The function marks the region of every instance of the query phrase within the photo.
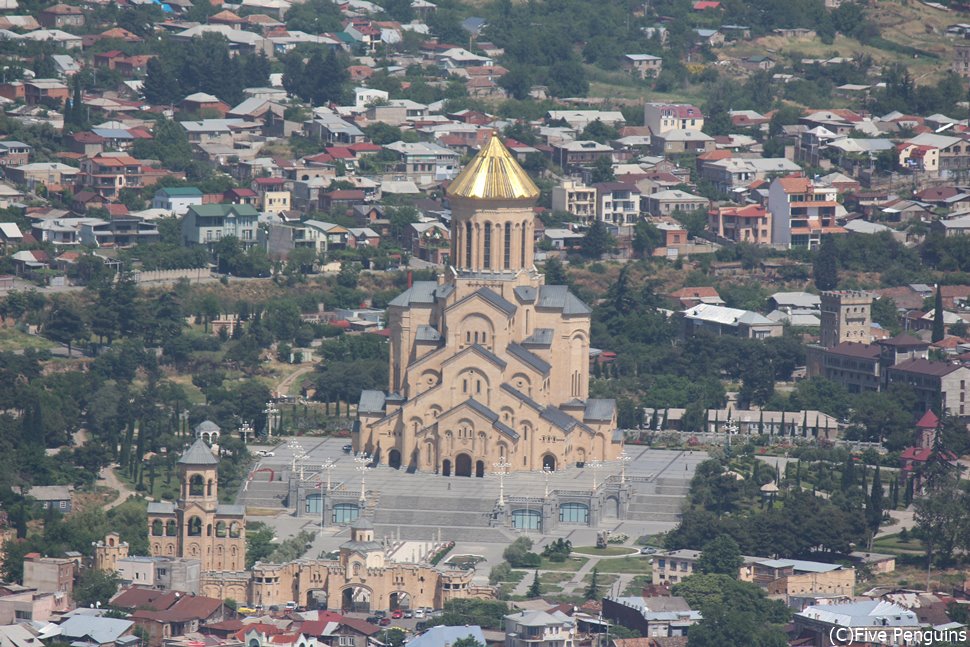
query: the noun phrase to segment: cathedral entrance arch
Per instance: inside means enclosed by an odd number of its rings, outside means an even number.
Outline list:
[[[545,454],[542,459],[542,467],[544,470],[547,469],[551,471],[555,471],[556,467],[556,458],[549,454]]]
[[[409,609],[411,604],[410,596],[407,592],[401,591],[396,592],[392,592],[389,597],[391,610],[403,609],[404,610]]]
[[[399,450],[395,449],[391,449],[388,453],[388,466],[394,469],[399,469],[402,463],[401,454]]]
[[[618,497],[611,496],[606,498],[603,508],[605,518],[613,519],[617,519],[621,516],[619,515],[620,503]]]
[[[475,467],[475,476],[479,478],[484,477],[485,473],[485,465],[483,460],[477,460]]]
[[[451,462],[448,458],[442,461],[442,470],[441,472],[443,476],[451,476]]]
[[[305,606],[307,610],[327,610],[327,593],[326,589],[311,589],[307,591],[306,596]]]
[[[455,458],[455,475],[462,477],[471,477],[472,473],[472,459],[468,454],[462,453]]]
[[[359,586],[349,586],[343,589],[341,598],[342,600],[342,613],[353,612],[369,612],[371,609],[371,591],[365,587]]]

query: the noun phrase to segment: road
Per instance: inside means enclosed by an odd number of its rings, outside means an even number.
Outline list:
[[[297,379],[309,373],[313,372],[314,368],[315,368],[313,364],[307,364],[301,366],[282,379],[275,387],[276,393],[282,396],[290,395],[290,390]]]
[[[137,494],[129,486],[118,478],[114,471],[118,466],[115,464],[102,468],[99,479],[107,487],[117,490],[119,494],[117,498],[104,506],[105,511],[115,508],[123,503],[131,496]]]

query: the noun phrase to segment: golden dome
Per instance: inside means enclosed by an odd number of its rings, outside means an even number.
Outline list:
[[[540,193],[539,189],[503,144],[497,135],[493,135],[482,149],[450,184],[447,190],[449,196],[483,200],[515,200],[536,199]]]

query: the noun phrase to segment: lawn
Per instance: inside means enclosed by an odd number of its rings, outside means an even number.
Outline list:
[[[631,556],[611,559],[606,559],[602,560],[597,564],[597,568],[600,573],[648,574],[652,573],[652,565],[649,557],[635,557]]]
[[[594,546],[584,546],[582,547],[574,547],[571,552],[588,555],[608,557],[612,557],[624,555],[631,555],[637,553],[637,549],[620,546],[608,546],[605,548],[598,548]]]
[[[648,575],[638,575],[634,577],[623,591],[621,595],[628,596],[637,596],[641,594],[642,589],[652,583],[652,576]]]
[[[569,581],[573,577],[574,573],[562,572],[546,572],[540,573],[539,577],[540,583],[544,586],[548,584],[558,584]]]
[[[597,573],[597,585],[600,590],[604,590],[614,585],[618,581],[620,576],[617,574],[611,574]],[[591,571],[585,575],[582,581],[582,585],[584,589],[590,585],[593,575]]]
[[[570,557],[563,562],[554,562],[545,557],[543,557],[537,570],[567,571],[572,572],[578,571],[589,560],[583,557],[579,558]]]
[[[0,351],[11,351],[22,350],[27,348],[42,349],[51,349],[58,345],[49,340],[38,335],[30,335],[14,328],[0,328]]]
[[[925,549],[921,541],[912,537],[905,541],[901,540],[898,534],[893,534],[877,539],[873,543],[873,550],[879,552],[903,555],[917,555],[925,553]]]

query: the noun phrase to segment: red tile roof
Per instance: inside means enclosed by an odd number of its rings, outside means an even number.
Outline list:
[[[917,428],[934,429],[939,426],[939,419],[932,410],[927,410],[921,418],[916,424]]]

